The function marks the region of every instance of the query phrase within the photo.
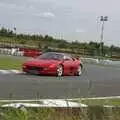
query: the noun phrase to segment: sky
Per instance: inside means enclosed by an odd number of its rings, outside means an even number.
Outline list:
[[[104,40],[105,44],[110,45],[114,44],[112,45],[120,46],[120,14],[119,16],[120,10],[120,1],[118,0],[0,0],[0,27],[4,26],[10,29],[12,29],[16,26],[18,34],[19,33],[34,34],[44,34],[42,35],[48,34],[54,37],[59,38],[63,38],[69,41],[72,41],[77,40],[80,42],[84,42],[95,41],[99,42],[100,40],[100,32],[101,24],[100,19],[99,21],[100,16],[107,16],[110,18],[109,19],[106,23],[105,21]]]

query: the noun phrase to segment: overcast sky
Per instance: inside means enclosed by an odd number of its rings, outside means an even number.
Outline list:
[[[51,35],[55,37],[63,37],[68,40],[70,41],[74,40],[85,41],[89,41],[91,40],[96,41],[100,41],[100,27],[99,16],[104,15],[110,16],[109,17],[109,21],[105,23],[105,36],[104,41],[105,43],[111,45],[109,44],[120,45],[120,0],[0,0],[0,22],[1,26],[4,26],[10,28],[16,27],[18,32],[26,33],[47,34]]]

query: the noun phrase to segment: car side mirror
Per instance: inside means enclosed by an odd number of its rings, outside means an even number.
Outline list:
[[[65,58],[64,61],[69,61],[69,59]]]
[[[73,61],[75,61],[75,58],[72,58]]]
[[[78,57],[75,58],[78,60],[80,60],[80,58]]]

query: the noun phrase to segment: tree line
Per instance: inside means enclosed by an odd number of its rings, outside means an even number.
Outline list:
[[[35,35],[23,34],[18,34],[14,31],[3,27],[0,30],[0,42],[16,44],[27,45],[32,46],[32,45],[39,49],[46,48],[53,48],[53,50],[60,51],[66,51],[70,52],[77,53],[84,55],[96,56],[100,56],[100,44],[99,42],[95,42],[91,41],[92,42],[86,43],[80,42],[76,40],[72,42],[68,42],[68,41],[63,39],[53,38],[52,36],[46,35],[42,36],[44,35],[33,34]],[[113,45],[109,46],[103,44],[105,43],[102,43],[102,56],[110,56],[110,57],[114,55],[119,56],[120,54],[120,47],[117,47]]]

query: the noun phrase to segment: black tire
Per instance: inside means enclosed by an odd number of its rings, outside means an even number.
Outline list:
[[[77,71],[75,75],[77,76],[81,76],[82,75],[82,71],[83,69],[82,65],[79,65],[77,69]]]

